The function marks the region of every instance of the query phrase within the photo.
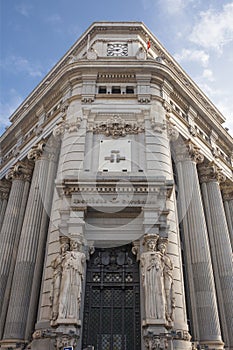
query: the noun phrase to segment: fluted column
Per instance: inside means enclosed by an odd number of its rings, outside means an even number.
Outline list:
[[[176,163],[178,176],[179,194],[179,215],[182,222],[185,247],[188,286],[190,295],[190,300],[192,312],[193,335],[193,340],[198,340],[202,344],[209,346],[210,349],[223,349],[217,305],[213,272],[206,224],[197,171],[196,164],[202,162],[204,158],[199,152],[199,148],[188,139],[186,142],[176,145]]]
[[[225,178],[220,169],[213,161],[207,165],[203,165],[199,168],[200,172],[200,178],[203,198],[207,222],[212,259],[216,284],[218,302],[220,313],[220,317],[225,345],[226,349],[233,349],[233,316],[233,270],[232,253],[230,239],[220,188],[219,183],[225,181]]]
[[[0,181],[0,231],[2,226],[2,225],[5,214],[6,209],[7,205],[8,198],[9,196],[10,186],[10,182],[4,179]]]
[[[223,200],[228,227],[230,238],[232,250],[233,250],[233,182],[225,181],[221,186],[223,198]]]
[[[7,179],[12,181],[12,185],[2,226],[0,235],[1,239],[0,266],[0,311],[1,316],[0,329],[1,334],[2,334],[5,318],[6,311],[9,299],[9,293],[5,293],[10,289],[17,251],[20,233],[22,226],[25,209],[28,196],[32,168],[27,162],[19,162],[12,167],[7,175]]]
[[[45,144],[42,140],[38,145],[34,146],[28,155],[28,158],[35,161],[35,163],[32,180],[25,214],[21,233],[12,286],[7,316],[5,326],[3,339],[6,341],[8,339],[12,340],[16,339],[21,341],[25,339],[25,331],[29,308],[33,279],[35,270],[35,266],[40,235],[41,224],[42,220],[46,193],[46,188],[49,166],[49,162],[47,153],[43,151]]]

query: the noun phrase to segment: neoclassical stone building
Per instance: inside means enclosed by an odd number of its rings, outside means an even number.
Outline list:
[[[145,26],[138,22],[94,22],[11,116],[11,125],[1,137],[0,228],[0,349],[60,350],[64,349],[137,350],[172,349],[177,350],[212,349],[233,349],[233,276],[232,259],[233,229],[233,140],[223,126],[224,117]]]

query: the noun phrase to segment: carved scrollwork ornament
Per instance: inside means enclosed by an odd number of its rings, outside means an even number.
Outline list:
[[[63,136],[65,132],[65,116],[61,118],[63,119],[58,123],[57,124],[54,129],[53,132],[53,136],[57,139],[61,139]]]
[[[153,120],[151,123],[151,128],[152,128],[154,132],[159,133],[163,133],[164,129],[165,131],[167,127],[166,125],[166,121],[164,120],[161,122],[157,122]]]
[[[27,181],[31,181],[32,171],[33,168],[31,163],[19,161],[15,165],[11,167],[6,177],[7,180],[13,180],[17,179]]]
[[[207,164],[203,164],[199,166],[199,170],[200,180],[201,183],[216,182],[216,181],[219,183],[225,182],[226,178],[226,176],[222,173],[222,169],[213,161]]]
[[[61,350],[62,350],[66,347],[73,346],[71,347],[76,348],[78,339],[78,335],[72,334],[74,335],[64,334],[62,335],[58,335],[56,339],[56,349]]]
[[[173,142],[177,140],[179,136],[179,133],[177,129],[175,124],[170,120],[170,117],[167,121],[167,133],[170,141]]]
[[[41,140],[38,144],[34,145],[30,151],[28,153],[28,159],[34,161],[35,161],[41,158],[43,155],[44,148],[46,144],[45,140]]]

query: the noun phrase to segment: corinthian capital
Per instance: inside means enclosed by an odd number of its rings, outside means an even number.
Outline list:
[[[225,181],[226,179],[225,175],[222,173],[222,169],[217,166],[217,164],[212,161],[211,163],[205,164],[200,165],[198,169],[199,169],[200,181],[202,183],[214,182],[218,182],[220,183]]]
[[[232,182],[228,180],[228,181],[223,182],[221,185],[221,187],[223,198],[225,201],[229,201],[233,200],[233,182]]]
[[[188,140],[182,141],[182,142],[175,145],[175,149],[176,157],[177,161],[181,161],[190,160],[195,162],[198,164],[203,162],[204,158],[204,157],[200,152],[200,148],[194,143],[189,139]]]
[[[26,162],[18,161],[15,165],[11,167],[6,177],[7,180],[13,180],[17,179],[26,181],[30,181],[32,173],[32,166],[30,163]]]
[[[31,150],[29,151],[28,155],[28,159],[31,160],[35,161],[36,160],[40,159],[43,153],[44,148],[46,144],[44,140],[41,140],[38,144],[33,146]]]

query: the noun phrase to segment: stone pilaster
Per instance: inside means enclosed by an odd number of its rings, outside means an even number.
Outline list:
[[[0,181],[0,231],[2,226],[2,225],[6,209],[10,190],[10,182],[4,179]]]
[[[9,300],[9,290],[10,290],[18,246],[19,239],[21,230],[29,191],[32,167],[29,163],[23,162],[22,161],[17,163],[12,167],[7,175],[7,180],[11,180],[12,184],[2,226],[0,236],[1,240],[0,269],[0,311],[1,316],[0,329],[1,334],[2,334],[5,321],[6,312]]]
[[[232,317],[233,313],[233,271],[232,252],[228,228],[220,188],[219,183],[225,181],[225,178],[220,169],[214,162],[212,162],[206,165],[204,164],[199,168],[202,193],[208,229],[211,251],[216,287],[220,316],[221,326],[223,334],[223,339],[225,343],[225,347],[231,349],[233,348],[233,335],[232,331],[233,327],[233,321]]]
[[[33,283],[36,263],[38,254],[43,254],[43,252],[38,250],[38,246],[40,246],[40,235],[43,224],[43,216],[46,200],[46,190],[48,189],[49,161],[48,152],[44,151],[45,146],[45,142],[41,141],[38,145],[34,146],[28,155],[28,158],[35,161],[35,165],[27,204],[19,244],[14,274],[13,279],[9,305],[6,320],[3,339],[6,344],[7,339],[25,340],[25,333],[30,303],[32,288]],[[35,302],[33,308],[30,312],[35,313],[37,306]],[[38,275],[34,278],[41,278]]]
[[[228,227],[230,238],[232,250],[233,250],[233,182],[227,181],[221,184],[223,199],[223,200]]]
[[[178,199],[179,205],[179,214],[183,229],[183,236],[185,247],[187,276],[187,280],[189,288],[191,309],[192,309],[192,338],[196,340],[212,349],[223,349],[216,297],[213,270],[211,262],[211,257],[206,224],[196,164],[202,162],[204,158],[199,151],[199,149],[192,141],[188,140],[184,142],[182,141],[175,145],[176,163],[178,178],[178,187],[179,195]]]

